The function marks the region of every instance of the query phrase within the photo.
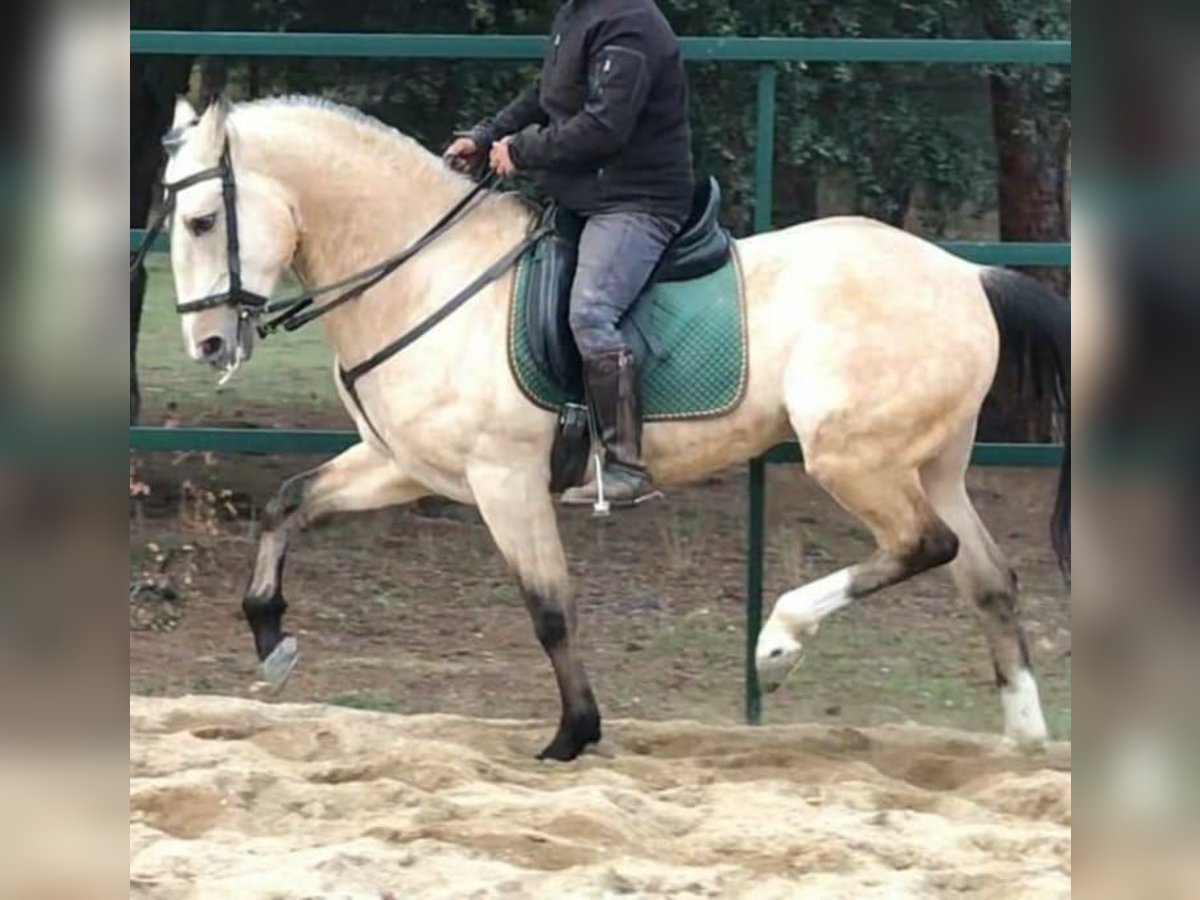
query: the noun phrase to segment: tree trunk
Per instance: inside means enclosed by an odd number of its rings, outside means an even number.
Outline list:
[[[1043,75],[1009,69],[998,69],[989,75],[994,135],[998,154],[1000,238],[1005,241],[1064,241],[1068,238],[1069,204],[1064,186],[1067,182],[1071,129],[1070,112],[1052,112],[1047,109],[1048,96],[1033,97],[1033,90]],[[1038,408],[1030,408],[1028,401],[1020,396],[1016,385],[998,380],[982,410],[979,432],[984,440],[1049,440],[1055,438],[1053,407],[1048,397]],[[984,28],[989,38],[1004,40],[1024,38],[1001,4],[988,3],[982,7]],[[1069,272],[1044,268],[1029,271],[1062,296],[1069,296]]]
[[[784,221],[793,222],[810,221],[818,217],[818,181],[811,167],[791,164],[783,153],[778,153],[776,171],[775,190],[778,198],[777,212]]]
[[[989,76],[999,173],[999,228],[1001,241],[1058,242],[1068,238],[1068,211],[1064,186],[1070,136],[1070,118],[1051,116],[1031,96],[1031,84],[1026,77],[997,71]],[[985,440],[1014,441],[1046,441],[1054,438],[1054,413],[1049,397],[1036,408],[1030,408],[1028,399],[1020,397],[1016,385],[999,380],[981,416],[980,432]],[[1069,274],[1062,270],[1040,268],[1029,272],[1065,297],[1069,292]]]
[[[990,77],[994,135],[998,152],[1000,238],[1004,241],[1063,241],[1067,238],[1068,225],[1066,197],[1063,189],[1070,136],[1070,120],[1041,115],[1029,97],[1030,85],[1022,79],[994,72]],[[1068,283],[1066,272],[1043,270],[1035,274],[1060,293],[1067,293]]]

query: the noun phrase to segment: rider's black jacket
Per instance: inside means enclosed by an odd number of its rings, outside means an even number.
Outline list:
[[[514,134],[510,153],[519,170],[528,170],[548,194],[568,208],[583,215],[629,210],[649,212],[682,220],[689,212],[693,183],[685,73],[676,36],[653,0],[571,0],[558,11],[540,78],[497,115],[479,123],[470,134],[483,149],[502,136]]]

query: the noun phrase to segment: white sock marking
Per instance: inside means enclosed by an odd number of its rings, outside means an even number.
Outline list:
[[[1037,685],[1032,673],[1026,669],[1020,669],[1013,682],[1000,690],[1004,716],[1005,734],[1022,746],[1030,746],[1042,744],[1047,740],[1048,732],[1042,712]]]
[[[781,595],[772,615],[796,635],[802,632],[813,633],[820,620],[850,603],[852,599],[849,593],[851,582],[851,570],[846,568]]]

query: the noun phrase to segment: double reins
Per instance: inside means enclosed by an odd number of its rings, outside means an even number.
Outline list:
[[[264,338],[280,329],[291,332],[356,298],[391,275],[404,264],[430,245],[477,206],[484,196],[497,182],[497,176],[489,174],[458,201],[410,246],[392,256],[336,282],[320,287],[306,290],[292,297],[268,303],[262,310],[268,315],[283,310],[279,315],[257,326],[259,335]],[[343,288],[347,289],[326,303],[314,309],[309,309],[318,297],[338,291]]]
[[[218,165],[164,185],[164,202],[130,263],[131,276],[144,262],[146,256],[172,214],[179,192],[212,179],[221,180],[223,205],[226,218],[228,290],[177,305],[177,313],[186,314],[225,305],[234,306],[242,319],[278,313],[275,317],[255,325],[259,336],[263,339],[281,329],[292,332],[355,299],[388,277],[468,215],[498,181],[496,173],[488,173],[412,244],[394,255],[330,284],[304,290],[288,298],[272,301],[242,287],[239,236],[236,207],[236,189],[229,142],[226,138]],[[340,291],[332,300],[311,309],[318,298]]]

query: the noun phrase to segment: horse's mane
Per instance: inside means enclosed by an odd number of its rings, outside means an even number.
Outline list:
[[[413,138],[377,118],[348,105],[319,96],[292,94],[253,100],[237,104],[234,108],[235,121],[238,114],[252,114],[259,111],[292,111],[332,116],[353,127],[364,139],[405,158],[406,163],[420,162],[430,174],[436,173],[448,185],[468,185],[470,180],[441,164],[440,159]]]

